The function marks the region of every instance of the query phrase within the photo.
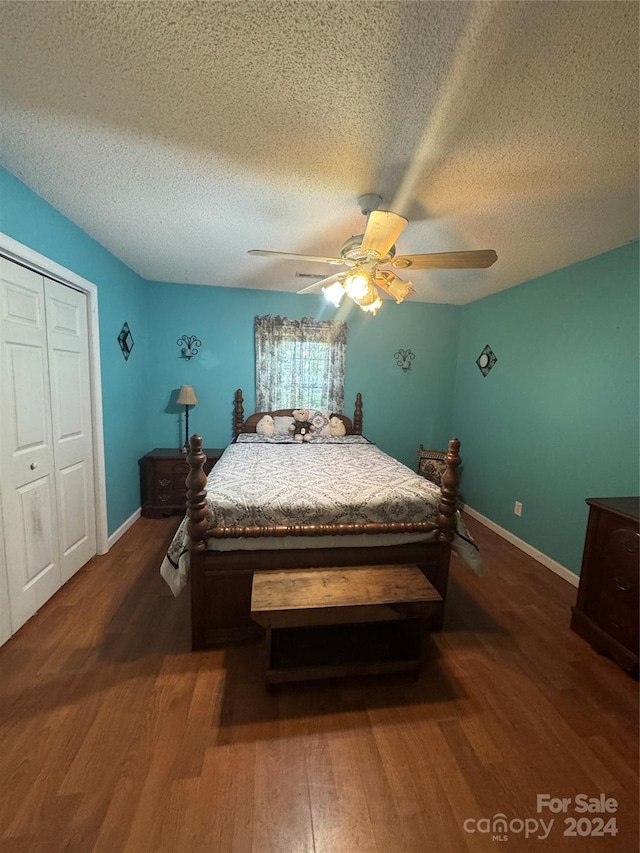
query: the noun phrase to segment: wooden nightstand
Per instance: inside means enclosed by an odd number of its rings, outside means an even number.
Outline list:
[[[141,478],[142,516],[158,518],[162,516],[176,514],[186,514],[186,488],[185,481],[189,468],[185,454],[173,448],[156,448],[140,459]],[[204,467],[205,475],[209,473],[224,452],[221,448],[203,448],[207,461]]]
[[[418,474],[424,477],[435,484],[441,487],[442,485],[441,479],[446,467],[446,459],[447,451],[427,449],[426,450],[421,443],[417,452],[418,468]]]

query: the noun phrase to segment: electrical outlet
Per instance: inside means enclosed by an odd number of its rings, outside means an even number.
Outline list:
[[[522,516],[522,503],[518,501],[515,501],[514,510],[514,514],[518,516]]]

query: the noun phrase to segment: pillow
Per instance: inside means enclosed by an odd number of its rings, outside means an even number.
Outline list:
[[[260,435],[268,436],[272,436],[274,433],[274,422],[273,417],[267,414],[260,419],[256,425],[256,433]]]
[[[274,435],[290,435],[289,426],[295,422],[292,416],[277,416],[273,418],[274,422]]]
[[[324,437],[330,435],[330,423],[329,425],[330,412],[312,409],[309,409],[309,420],[314,428],[313,437]]]
[[[329,422],[329,429],[330,435],[337,437],[345,436],[346,432],[346,428],[344,422],[337,415],[331,415]]]
[[[362,435],[354,435],[334,436],[330,435],[328,436],[322,436],[314,438],[310,444],[373,444]]]
[[[236,443],[264,443],[295,444],[299,446],[300,442],[295,442],[292,436],[278,435],[267,435],[256,433],[240,433],[236,439]]]

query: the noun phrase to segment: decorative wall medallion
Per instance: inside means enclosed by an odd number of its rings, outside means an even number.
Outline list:
[[[125,359],[127,361],[134,345],[134,341],[131,332],[127,323],[125,322],[118,336],[118,341]]]
[[[497,358],[491,349],[487,344],[475,362],[485,378],[497,361]]]

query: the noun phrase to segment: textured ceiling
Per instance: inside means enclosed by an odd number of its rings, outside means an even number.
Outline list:
[[[384,207],[409,217],[410,223],[397,242],[401,254],[493,248],[499,259],[490,270],[413,271],[416,300],[462,304],[627,243],[638,236],[638,2],[293,2],[0,2],[0,163],[141,275],[152,280],[293,291],[309,283],[295,273],[332,274],[336,267],[248,256],[251,247],[334,257],[347,237],[365,228],[356,198],[367,191],[382,194]]]

